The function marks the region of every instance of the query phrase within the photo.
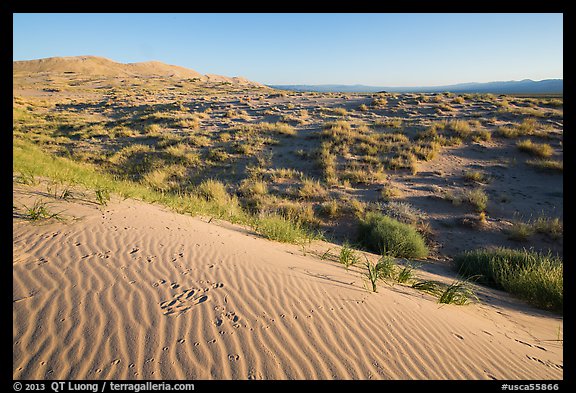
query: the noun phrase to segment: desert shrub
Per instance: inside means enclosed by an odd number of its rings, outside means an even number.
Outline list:
[[[297,196],[303,199],[309,200],[310,199],[318,199],[324,198],[327,194],[326,190],[318,180],[309,179],[308,178],[303,179],[301,187],[297,190]]]
[[[376,120],[373,126],[373,127],[380,128],[380,127],[385,128],[399,129],[402,128],[403,122],[403,118],[392,117],[391,118],[387,118],[381,119]]]
[[[523,141],[519,141],[517,144],[518,149],[522,151],[541,158],[546,158],[550,157],[554,154],[554,150],[549,144],[543,143],[535,143],[528,139]]]
[[[369,212],[365,216],[359,223],[358,238],[360,242],[370,250],[376,252],[396,257],[413,258],[425,258],[428,254],[428,249],[421,235],[417,232],[415,228],[407,224],[402,223],[392,218],[376,212]]]
[[[371,104],[374,107],[382,107],[386,106],[388,102],[386,98],[381,96],[378,96],[374,98]]]
[[[196,187],[196,194],[207,201],[212,201],[216,202],[220,204],[224,204],[228,202],[231,198],[226,189],[225,185],[221,182],[217,180],[211,179],[205,180]]]
[[[535,233],[534,228],[529,223],[519,222],[514,222],[508,230],[508,238],[512,240],[519,241],[526,241],[529,237]]]
[[[401,190],[392,185],[391,183],[387,182],[387,183],[383,185],[382,189],[380,191],[379,197],[384,201],[388,202],[395,198],[402,196],[402,194]]]
[[[543,171],[547,171],[559,173],[563,172],[563,160],[543,159],[534,159],[526,161],[526,165],[527,164],[535,168]]]
[[[406,224],[414,224],[425,221],[428,217],[426,213],[414,207],[410,204],[406,202],[388,202],[383,208],[386,215]]]
[[[472,190],[467,190],[463,191],[463,195],[466,201],[470,203],[474,207],[476,211],[481,212],[485,211],[487,206],[488,201],[488,197],[486,193],[480,188],[476,188]]]
[[[269,216],[260,217],[253,225],[254,229],[259,233],[271,240],[289,243],[301,243],[313,238],[315,236],[299,222],[294,222],[288,219],[278,215],[267,215]]]
[[[266,195],[268,192],[267,184],[263,181],[260,180],[244,179],[240,184],[238,191],[242,196],[249,197]]]
[[[486,174],[480,171],[471,170],[469,171],[465,171],[463,176],[465,180],[474,182],[485,183],[489,180]]]
[[[323,202],[320,206],[320,212],[325,216],[331,219],[332,219],[336,218],[340,216],[342,212],[339,204],[337,200],[333,199],[331,199],[331,200]]]
[[[558,218],[553,218],[541,216],[532,222],[532,226],[537,233],[545,234],[553,239],[560,239],[563,235],[563,222]]]
[[[501,248],[483,249],[466,252],[455,257],[454,262],[456,269],[463,275],[481,275],[479,282],[498,288],[503,289],[538,307],[562,312],[563,304],[563,262],[561,258],[528,250],[517,250]]]
[[[271,132],[277,134],[283,135],[287,135],[291,136],[296,134],[294,127],[289,124],[281,122],[271,123],[264,122],[256,124],[257,129],[262,132]]]

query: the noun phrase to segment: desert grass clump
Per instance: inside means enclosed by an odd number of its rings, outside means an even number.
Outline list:
[[[477,212],[482,212],[486,210],[488,202],[488,196],[482,188],[476,188],[472,190],[467,190],[463,191],[463,196],[467,202],[473,206]]]
[[[373,126],[373,127],[380,128],[384,128],[401,129],[403,124],[403,120],[402,118],[394,117],[390,117],[392,118],[388,118],[380,119],[376,120]]]
[[[297,196],[302,199],[307,200],[316,199],[320,199],[324,198],[327,194],[326,190],[318,180],[314,180],[309,178],[304,178],[301,186],[297,191]]]
[[[527,241],[529,237],[533,235],[535,231],[534,227],[528,223],[520,222],[514,222],[508,230],[508,238],[515,241]]]
[[[197,152],[192,151],[188,145],[183,143],[179,143],[174,145],[173,145],[166,148],[165,151],[175,161],[194,166],[201,166],[201,161],[200,156]]]
[[[323,142],[318,153],[317,162],[321,169],[323,173],[324,179],[328,185],[334,185],[338,184],[337,166],[336,162],[337,158],[336,155],[331,152],[329,143]]]
[[[385,177],[384,172],[380,169],[372,170],[368,168],[354,167],[350,167],[341,172],[340,179],[348,181],[353,184],[370,184],[381,180]]]
[[[329,108],[329,113],[333,114],[337,116],[344,116],[348,115],[348,111],[344,108],[331,108],[330,110]]]
[[[33,173],[32,173],[28,171],[21,171],[23,172],[18,172],[18,174],[14,176],[14,181],[21,184],[30,185],[36,185],[37,181]]]
[[[199,197],[207,201],[211,202],[215,202],[219,204],[224,204],[229,202],[231,198],[226,189],[225,185],[221,182],[217,180],[211,179],[207,179],[202,182],[197,186],[195,190],[195,194]]]
[[[465,98],[464,97],[459,95],[459,96],[454,97],[453,101],[451,101],[455,104],[464,104],[465,100]]]
[[[240,184],[238,191],[241,195],[246,197],[263,196],[268,193],[268,187],[266,182],[260,180],[244,179]]]
[[[279,215],[271,214],[258,218],[253,225],[255,231],[261,234],[268,239],[288,243],[303,243],[312,239],[316,236],[312,233],[300,223],[292,221]]]
[[[340,250],[339,258],[339,262],[345,266],[346,270],[349,270],[349,267],[354,265],[359,262],[359,257],[355,250],[352,248],[348,242],[344,242]]]
[[[257,129],[262,132],[269,132],[277,134],[291,136],[296,134],[295,128],[289,124],[281,122],[271,123],[263,122],[256,125]]]
[[[543,159],[535,159],[526,161],[526,165],[527,164],[539,170],[552,172],[553,173],[563,173],[563,160]]]
[[[367,105],[365,104],[360,104],[358,108],[359,111],[364,112],[368,111],[369,109]]]
[[[446,128],[452,131],[459,137],[463,139],[469,139],[472,135],[472,130],[470,125],[468,121],[459,119],[454,120],[449,120],[446,124]]]
[[[389,202],[382,208],[388,217],[389,216],[401,222],[412,225],[425,221],[428,217],[427,214],[406,202]]]
[[[342,214],[342,210],[337,200],[335,199],[330,199],[330,200],[323,202],[320,206],[320,210],[323,215],[331,219],[333,219],[337,218]]]
[[[336,120],[338,121],[329,122],[325,123],[323,127],[322,136],[325,137],[330,138],[333,142],[338,143],[342,141],[346,141],[351,138],[352,132],[352,128],[351,124],[347,121],[343,120]]]
[[[443,284],[437,281],[431,280],[416,280],[411,284],[411,288],[424,292],[431,294],[431,295],[439,297],[443,292],[442,288]]]
[[[399,283],[406,283],[413,279],[414,279],[414,268],[415,267],[408,263],[406,263],[398,273],[396,280]]]
[[[517,144],[518,149],[531,155],[542,158],[547,158],[551,157],[554,153],[554,149],[548,144],[544,143],[535,143],[528,139],[523,141],[519,141]]]
[[[455,257],[454,264],[461,275],[480,275],[479,282],[507,291],[519,297],[540,308],[558,311],[562,311],[563,305],[563,262],[561,258],[533,251],[502,248],[480,249],[466,252]]]
[[[40,200],[36,200],[32,206],[30,207],[23,205],[25,209],[23,215],[24,218],[31,221],[35,221],[46,220],[54,218],[60,219],[60,213],[52,213],[48,207],[48,203]]]
[[[96,200],[98,204],[105,207],[110,200],[110,190],[107,188],[103,187],[99,187],[95,189]]]
[[[224,150],[220,148],[215,148],[217,149],[212,149],[208,151],[207,158],[211,161],[217,163],[221,162],[225,162],[229,160],[230,158],[230,154]]]
[[[560,239],[563,235],[563,222],[558,218],[553,218],[541,216],[532,222],[532,226],[537,233],[545,234],[553,239]]]
[[[387,99],[385,97],[381,96],[378,96],[374,98],[371,104],[374,107],[383,107],[387,105],[388,103]]]
[[[376,252],[394,257],[409,258],[425,258],[428,254],[428,249],[422,237],[415,228],[409,225],[398,221],[393,218],[386,216],[376,212],[368,212],[363,219],[359,223],[358,238],[361,243],[370,250]]]
[[[378,280],[383,280],[392,277],[394,273],[396,265],[393,258],[389,256],[384,255],[378,260],[376,264],[371,263],[366,259],[365,266],[367,269],[366,275],[371,285],[372,292],[377,292],[377,284]]]
[[[465,171],[463,176],[465,180],[473,182],[483,183],[487,183],[488,179],[487,175],[484,173],[480,171],[472,170],[468,170],[470,171]]]
[[[440,144],[435,141],[427,142],[429,141],[421,141],[414,145],[413,144],[412,150],[415,156],[419,159],[426,161],[430,161],[436,157],[440,149]]]
[[[385,183],[387,184],[384,184],[379,193],[379,198],[385,202],[389,202],[394,199],[402,196],[402,194],[401,190],[394,186],[389,182]]]
[[[444,289],[444,291],[439,295],[438,303],[442,304],[446,304],[465,305],[470,303],[472,298],[477,301],[479,300],[467,281],[455,281]]]
[[[492,138],[492,134],[487,130],[474,130],[471,135],[471,139],[475,142],[484,141],[489,142]]]

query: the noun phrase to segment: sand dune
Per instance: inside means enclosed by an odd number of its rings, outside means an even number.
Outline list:
[[[76,73],[86,76],[109,76],[118,77],[137,76],[146,77],[155,76],[179,78],[198,78],[199,80],[213,82],[226,82],[234,84],[257,86],[264,86],[256,82],[253,82],[241,77],[230,77],[212,74],[203,75],[195,70],[179,66],[166,64],[158,61],[151,61],[125,64],[116,62],[106,58],[95,56],[75,56],[71,57],[55,57],[33,60],[13,62],[13,74],[27,74],[48,73],[52,74],[65,73]]]
[[[105,208],[78,198],[69,202],[54,202],[54,211],[64,210],[65,220],[36,224],[14,217],[13,239],[13,378],[22,379],[561,379],[564,373],[561,336],[562,318],[520,304],[501,292],[485,289],[484,303],[465,306],[439,306],[432,297],[403,286],[380,285],[378,294],[366,291],[359,269],[345,270],[341,265],[315,257],[313,250],[321,252],[334,245],[315,242],[304,256],[301,247],[270,242],[240,228],[173,213],[160,207],[131,200],[115,201]],[[25,186],[17,186],[14,195],[15,205],[28,203],[38,197]],[[421,275],[448,282],[450,278],[423,269]]]

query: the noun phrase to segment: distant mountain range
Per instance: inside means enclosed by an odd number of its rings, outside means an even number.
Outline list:
[[[378,92],[382,91],[404,93],[438,93],[442,92],[465,93],[482,93],[505,94],[563,94],[563,79],[548,79],[539,81],[535,81],[528,79],[518,81],[499,81],[483,83],[475,83],[477,82],[440,86],[399,87],[356,85],[267,85],[276,89],[299,91],[328,92]]]
[[[94,56],[76,56],[72,57],[54,57],[23,61],[13,61],[13,75],[26,74],[51,73],[58,74],[72,74],[115,77],[137,76],[144,77],[166,77],[178,79],[195,79],[211,82],[226,82],[239,85],[265,86],[259,83],[250,81],[241,77],[232,77],[210,74],[203,75],[194,70],[179,66],[166,64],[158,61],[153,61],[134,63],[119,63],[106,58]]]

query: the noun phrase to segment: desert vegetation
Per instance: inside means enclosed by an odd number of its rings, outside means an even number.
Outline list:
[[[362,249],[394,257],[421,259],[438,253],[435,243],[450,245],[443,236],[462,210],[476,214],[483,225],[462,234],[463,239],[481,236],[478,231],[497,231],[511,247],[540,234],[553,240],[556,253],[561,247],[556,210],[547,223],[515,223],[511,228],[497,227],[496,212],[503,211],[503,219],[512,220],[511,213],[499,207],[515,200],[494,198],[496,188],[506,184],[492,168],[505,168],[511,174],[522,168],[513,162],[524,162],[534,174],[562,180],[562,98],[528,100],[511,96],[434,94],[327,94],[277,91],[261,86],[238,85],[195,80],[181,80],[175,88],[169,78],[157,78],[145,85],[134,79],[130,89],[111,82],[104,88],[91,88],[87,81],[80,82],[75,74],[56,76],[57,91],[34,96],[25,89],[31,82],[27,78],[16,79],[13,109],[14,182],[31,185],[38,178],[48,178],[67,186],[53,187],[50,194],[70,198],[70,186],[79,185],[92,189],[94,201],[104,208],[114,194],[166,205],[181,213],[207,215],[246,225],[268,239],[303,244],[319,237],[342,244],[352,238]],[[489,162],[469,167],[450,167],[444,157],[456,153],[462,156],[477,149],[505,149],[507,164]],[[444,216],[430,212],[426,201],[430,196],[448,200],[453,206]],[[352,249],[342,254],[342,265],[349,267],[362,265]],[[414,269],[406,269],[401,280],[418,284],[407,278]],[[434,283],[422,283],[419,287],[438,290]]]

